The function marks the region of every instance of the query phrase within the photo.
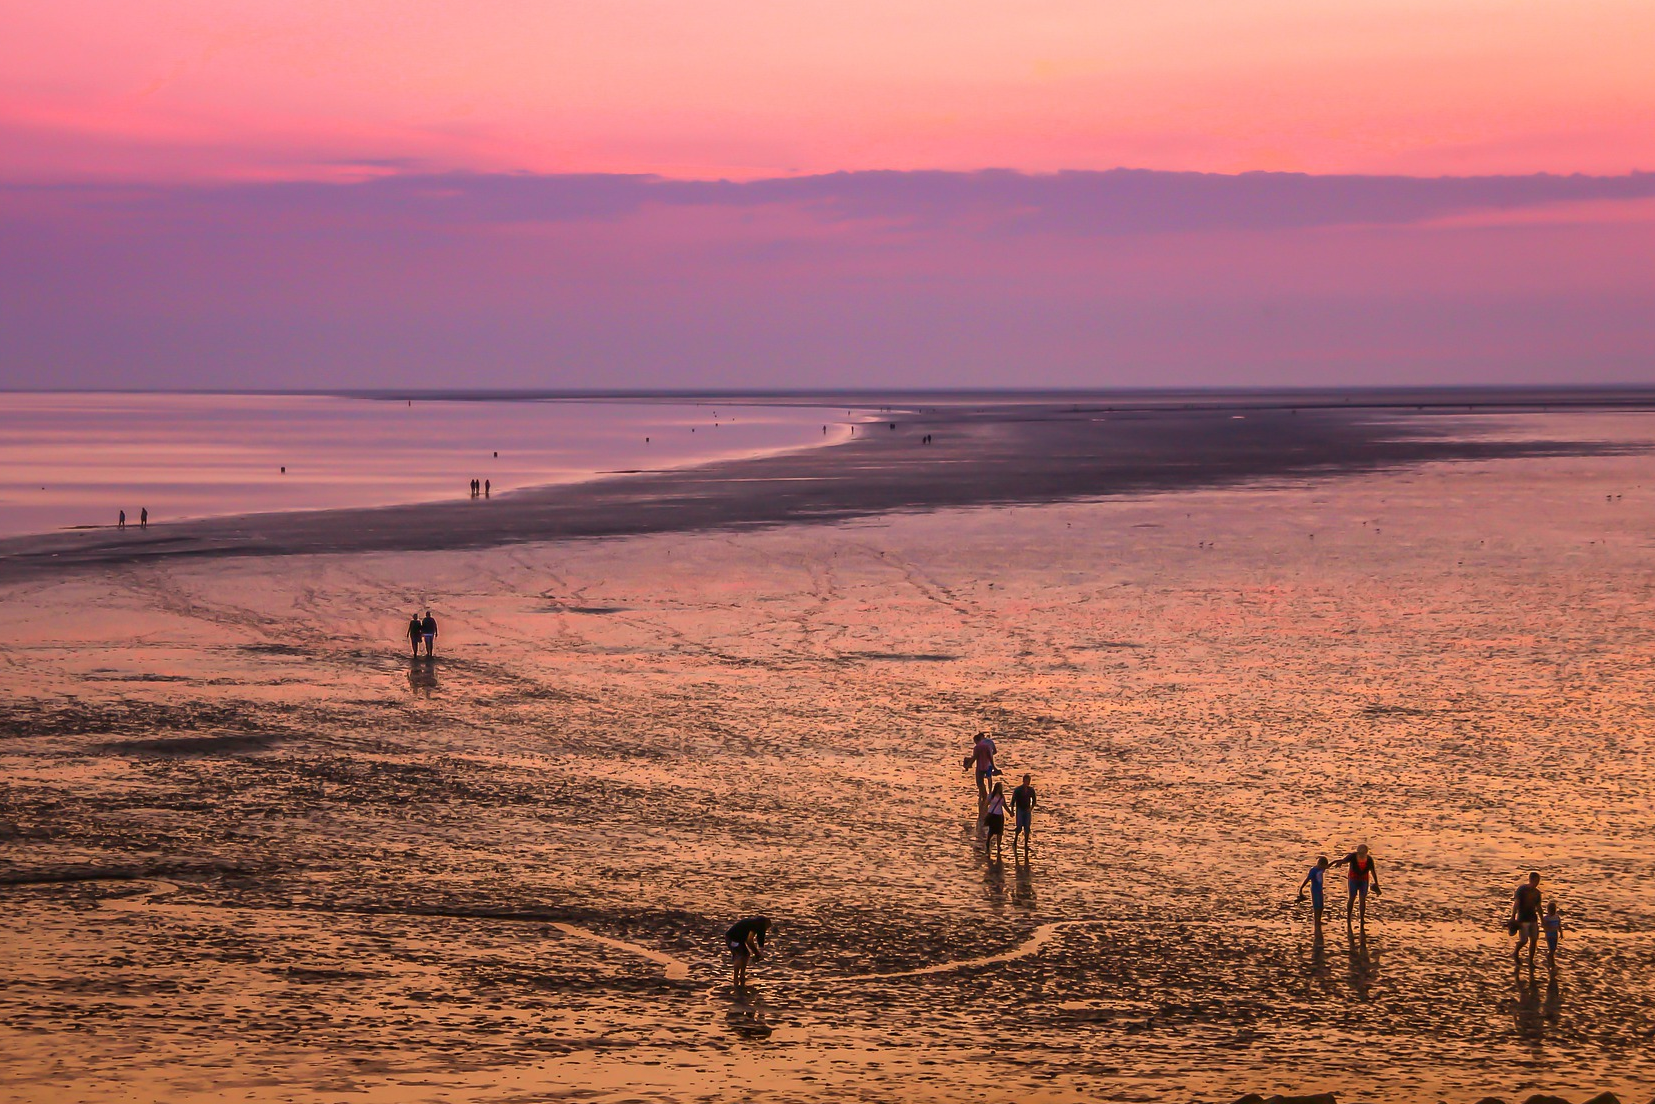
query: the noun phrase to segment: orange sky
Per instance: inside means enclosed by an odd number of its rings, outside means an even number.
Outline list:
[[[0,180],[346,177],[385,167],[754,177],[865,168],[1149,168],[1425,174],[1560,172],[1616,173],[1655,167],[1655,4],[1647,0],[1092,0],[537,0],[317,2],[313,0],[0,0]]]

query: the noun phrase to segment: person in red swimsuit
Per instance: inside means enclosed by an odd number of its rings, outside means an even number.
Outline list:
[[[1360,926],[1365,930],[1365,918],[1367,895],[1370,883],[1376,896],[1382,893],[1375,864],[1367,845],[1363,844],[1345,857],[1330,864],[1331,867],[1348,866],[1348,881],[1347,928],[1351,927],[1352,911],[1359,909]]]

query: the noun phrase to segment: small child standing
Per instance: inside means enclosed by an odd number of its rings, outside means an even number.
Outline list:
[[[1325,855],[1319,857],[1316,864],[1310,869],[1298,890],[1298,900],[1302,901],[1306,885],[1311,889],[1314,923],[1316,928],[1321,928],[1324,910],[1324,883],[1325,873],[1331,863]]]
[[[1562,930],[1564,925],[1556,901],[1552,900],[1549,904],[1542,923],[1544,934],[1548,949],[1547,956],[1548,969],[1555,969],[1555,957]]]

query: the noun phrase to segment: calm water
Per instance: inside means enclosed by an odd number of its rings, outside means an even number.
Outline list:
[[[79,393],[5,395],[0,407],[0,535],[16,535],[76,526],[112,525],[123,508],[132,523],[147,506],[152,521],[260,511],[378,505],[466,496],[470,479],[489,480],[496,494],[528,486],[580,480],[602,472],[670,467],[836,441],[845,431],[846,411],[808,408],[574,401],[401,401],[323,396]]]

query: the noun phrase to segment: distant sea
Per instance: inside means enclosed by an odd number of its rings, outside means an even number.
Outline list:
[[[293,395],[134,393],[11,393],[0,397],[0,537],[74,527],[114,525],[123,508],[131,525],[147,507],[152,523],[184,518],[288,510],[371,506],[468,497],[470,479],[490,480],[494,496],[528,486],[584,480],[604,473],[661,469],[829,443],[842,439],[855,419],[844,409],[641,400],[634,402],[531,398],[472,400]]]

